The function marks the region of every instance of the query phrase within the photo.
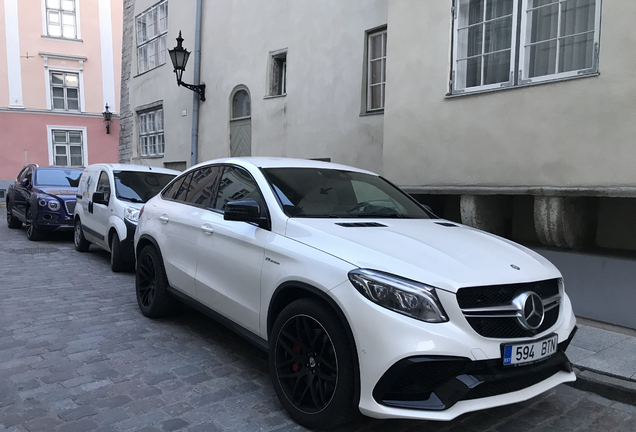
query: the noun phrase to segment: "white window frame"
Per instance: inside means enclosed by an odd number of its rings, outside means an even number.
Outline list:
[[[165,64],[168,55],[167,50],[168,14],[168,0],[162,0],[139,14],[135,18],[135,36],[137,51],[136,50],[137,62],[137,75],[147,72]],[[143,40],[139,39],[140,30],[138,26],[140,19],[143,19],[153,12],[157,14],[157,19],[156,23],[157,27],[156,34],[149,38],[147,37]],[[151,67],[147,66],[148,60],[148,48],[152,46],[155,50],[155,65]],[[160,8],[165,5],[165,28],[161,29],[161,19],[159,15]],[[140,66],[145,58],[146,67],[145,69]],[[143,52],[146,52],[145,56],[139,55]]]
[[[48,27],[48,17],[46,0],[41,0],[42,14],[42,19],[43,35],[47,37],[71,41],[81,41],[80,8],[80,4],[81,2],[77,0],[73,0],[75,4],[74,6],[75,14],[75,38],[67,38],[63,36],[63,30],[62,32],[62,36],[53,36],[49,34]]]
[[[53,166],[55,163],[55,153],[53,139],[53,130],[70,131],[80,131],[82,134],[82,166],[87,168],[88,164],[88,154],[87,131],[86,127],[63,126],[57,125],[47,125],[47,135],[48,145],[49,161],[49,165]],[[70,153],[69,155],[69,164],[70,162]]]
[[[603,0],[596,0],[595,5],[595,16],[593,50],[592,68],[564,72],[558,72],[554,74],[530,78],[528,76],[528,72],[526,51],[525,46],[528,44],[526,40],[528,28],[528,0],[522,0],[522,8],[520,42],[519,65],[518,79],[520,84],[526,84],[544,82],[570,78],[590,74],[598,73],[598,55],[600,39],[601,4]],[[557,31],[556,58],[558,63],[560,46],[558,42],[562,37],[560,36],[561,26],[561,11],[562,13],[561,3],[568,0],[558,0],[559,9],[557,21]]]
[[[366,42],[367,46],[366,61],[367,74],[366,81],[366,111],[370,113],[373,112],[382,112],[385,108],[386,69],[387,54],[385,46],[387,45],[387,29],[385,26],[383,29],[368,31]],[[383,40],[382,46],[384,51],[382,56],[375,59],[371,59],[371,38],[379,35],[382,35]],[[372,70],[371,63],[378,60],[384,65],[381,68],[382,77],[380,82],[375,84],[371,84],[372,78]],[[372,98],[371,97],[372,87],[376,86],[380,86],[382,106],[377,108],[372,108],[371,105]]]
[[[45,76],[46,100],[48,109],[56,112],[81,113],[85,112],[84,84],[83,75],[83,61],[80,60],[80,69],[55,67],[51,68],[48,67],[48,61],[45,57],[45,66],[44,70]],[[51,82],[51,74],[52,72],[74,73],[79,75],[79,97],[80,107],[79,111],[69,111],[57,109],[53,109]]]
[[[49,83],[50,99],[51,103],[49,108],[54,111],[60,111],[72,113],[73,112],[81,112],[82,110],[80,86],[79,72],[73,72],[53,70],[49,70]],[[75,87],[67,87],[65,83],[61,85],[56,85],[52,83],[52,78],[54,73],[59,73],[65,75],[69,74],[76,75],[78,83],[76,88],[78,93],[78,106],[77,110],[73,110],[68,108],[68,97],[66,89]],[[64,88],[64,108],[54,108],[53,101],[53,88]]]
[[[165,143],[164,124],[163,107],[159,107],[157,108],[137,113],[138,150],[139,157],[144,158],[151,158],[164,157],[165,153]],[[156,128],[150,132],[143,126],[146,125],[145,120],[150,114],[159,115],[161,116],[160,128],[158,128],[156,118],[152,125]],[[150,148],[149,144],[144,145],[143,142],[145,138],[146,142],[148,138],[154,138],[157,152],[153,153],[149,152]],[[160,152],[160,146],[163,147]]]
[[[453,95],[481,92],[504,88],[521,86],[544,82],[550,82],[596,74],[598,73],[598,59],[600,35],[601,9],[602,0],[596,0],[594,36],[594,56],[592,68],[552,74],[531,78],[527,77],[526,57],[525,46],[526,46],[528,21],[527,16],[528,0],[513,0],[513,23],[511,33],[511,48],[510,79],[505,82],[457,89],[458,79],[457,73],[458,65],[458,33],[463,27],[459,28],[459,0],[454,0],[453,7],[453,36],[451,76],[450,88]],[[559,5],[567,0],[555,0]],[[484,23],[487,8],[484,5]],[[482,82],[484,68],[482,63]],[[485,30],[481,37],[485,38]],[[517,46],[519,53],[517,61]],[[559,18],[561,10],[559,6]],[[485,44],[482,41],[482,49]],[[560,19],[558,23],[560,30]],[[518,11],[521,6],[521,12]],[[521,13],[521,19],[518,18]]]

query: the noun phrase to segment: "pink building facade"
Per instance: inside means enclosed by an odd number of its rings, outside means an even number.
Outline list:
[[[118,153],[123,0],[0,0],[0,201],[4,200],[3,192],[27,163],[35,163],[41,166],[55,165],[81,167],[100,162],[118,162]],[[113,116],[108,134],[103,115],[106,105]]]

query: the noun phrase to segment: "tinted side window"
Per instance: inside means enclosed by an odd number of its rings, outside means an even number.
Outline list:
[[[190,185],[192,177],[192,172],[189,172],[184,179],[182,183],[177,191],[176,195],[174,196],[174,200],[179,201],[185,202],[186,200],[187,194],[190,188]]]
[[[96,192],[102,192],[104,195],[104,200],[109,201],[110,194],[111,188],[108,176],[109,175],[105,172],[101,172],[98,182],[96,190]]]
[[[194,171],[190,185],[190,190],[186,198],[188,203],[198,206],[209,207],[214,193],[220,172],[220,166],[209,166]]]
[[[176,181],[172,183],[173,184],[162,193],[162,197],[169,200],[174,199],[174,197],[177,192],[180,188],[182,184],[184,179],[187,175],[182,175],[184,176],[179,177]]]
[[[224,169],[223,174],[220,180],[218,193],[213,208],[217,210],[224,211],[226,204],[229,202],[245,200],[255,200],[261,207],[261,211],[264,208],[263,201],[258,187],[248,172],[242,168],[230,166]]]

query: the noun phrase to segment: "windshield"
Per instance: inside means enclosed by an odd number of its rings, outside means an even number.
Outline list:
[[[310,168],[271,168],[262,170],[278,197],[286,214],[291,217],[322,218],[328,217],[345,218],[430,218],[427,212],[416,202],[403,192],[378,176],[362,173],[341,170]]]
[[[123,171],[114,171],[116,197],[120,199],[132,202],[144,203],[157,194],[175,177],[175,174],[171,174],[147,172]]]
[[[34,184],[38,186],[57,186],[77,188],[79,184],[79,179],[82,173],[82,170],[74,169],[50,168],[37,168],[35,172]]]

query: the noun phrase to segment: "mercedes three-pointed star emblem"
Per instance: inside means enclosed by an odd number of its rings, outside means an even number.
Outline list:
[[[525,292],[516,297],[513,301],[513,304],[517,306],[518,310],[517,319],[518,323],[526,330],[537,330],[543,322],[544,318],[544,307],[543,302],[539,295],[533,292]]]

